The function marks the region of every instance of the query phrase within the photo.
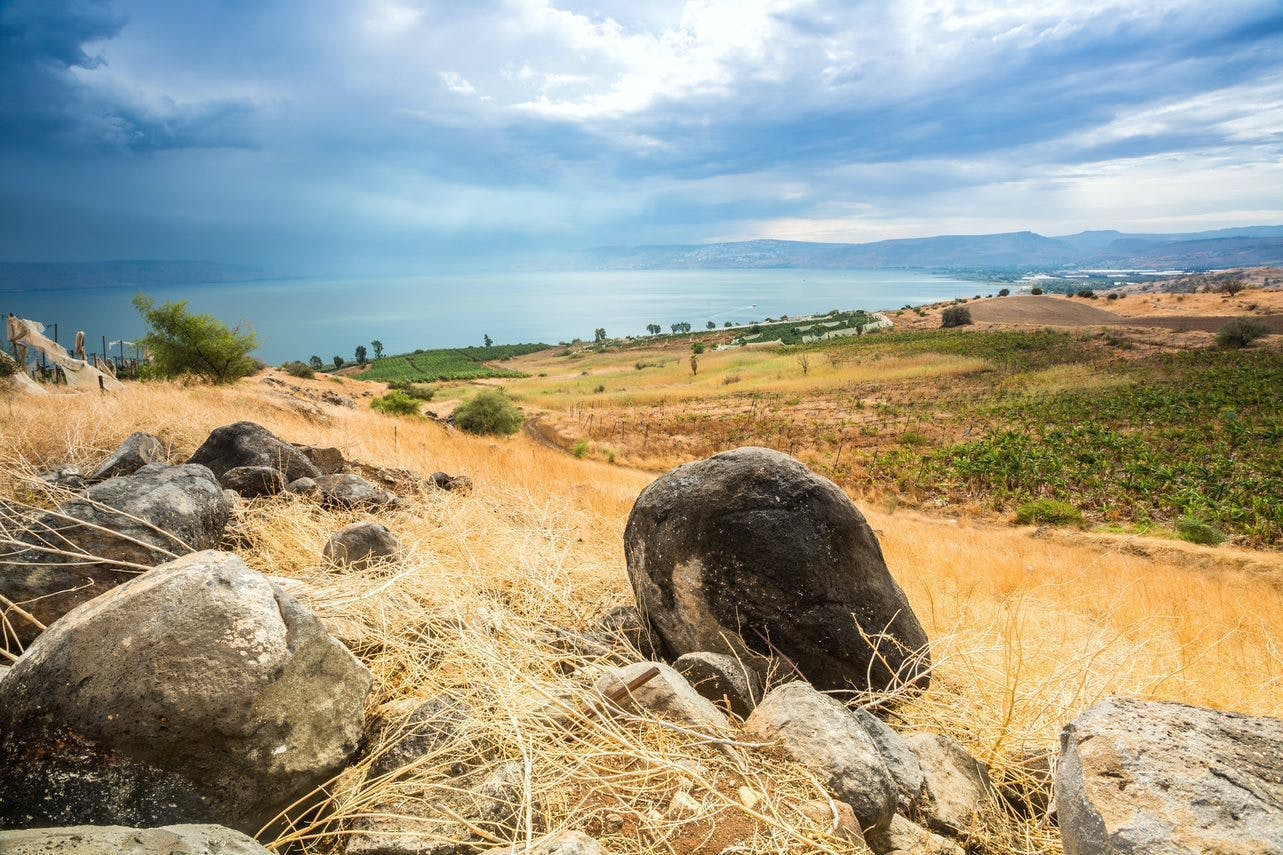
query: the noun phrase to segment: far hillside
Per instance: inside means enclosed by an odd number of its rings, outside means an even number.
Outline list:
[[[384,357],[373,362],[359,375],[361,379],[391,382],[433,382],[451,380],[473,380],[489,378],[518,378],[526,376],[522,371],[499,367],[491,364],[549,349],[549,345],[540,343],[519,344],[445,349],[416,350],[410,353]]]

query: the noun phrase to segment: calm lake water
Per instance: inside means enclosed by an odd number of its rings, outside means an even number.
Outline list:
[[[460,274],[356,279],[296,279],[151,288],[148,294],[158,301],[188,300],[193,311],[212,314],[229,323],[246,322],[259,334],[259,357],[272,363],[318,355],[328,362],[335,353],[351,360],[355,346],[379,338],[389,354],[422,348],[480,345],[486,333],[497,343],[591,339],[596,328],[604,327],[611,336],[645,333],[646,324],[658,323],[667,331],[671,323],[686,321],[701,329],[710,320],[719,325],[841,309],[889,309],[978,293],[984,284],[912,271],[819,271],[787,270],[605,271]],[[12,312],[51,325],[58,322],[60,342],[71,342],[76,330],[86,330],[89,350],[101,350],[101,338],[130,340],[143,334],[143,325],[130,303],[133,288],[0,292],[0,313]]]

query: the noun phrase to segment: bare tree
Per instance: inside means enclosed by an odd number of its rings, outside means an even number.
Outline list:
[[[800,367],[804,376],[808,375],[810,366],[810,361],[809,354],[804,352],[797,355],[796,360]]]

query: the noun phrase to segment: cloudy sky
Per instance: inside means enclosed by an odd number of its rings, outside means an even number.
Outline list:
[[[0,259],[186,258],[231,261],[295,270],[409,271],[607,244],[684,243],[764,237],[842,241],[1032,229],[1049,235],[1099,227],[1161,232],[1283,222],[1283,9],[1277,1],[1043,0],[1032,2],[711,0],[390,2],[355,0],[175,2],[171,0],[0,0]]]

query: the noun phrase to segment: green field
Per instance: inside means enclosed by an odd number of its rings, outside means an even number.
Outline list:
[[[488,363],[498,362],[547,349],[549,345],[538,343],[501,345],[447,349],[417,350],[411,353],[388,356],[373,362],[368,370],[360,375],[362,379],[390,382],[431,382],[453,380],[473,380],[487,378],[517,378],[527,376],[520,371],[494,367]]]

